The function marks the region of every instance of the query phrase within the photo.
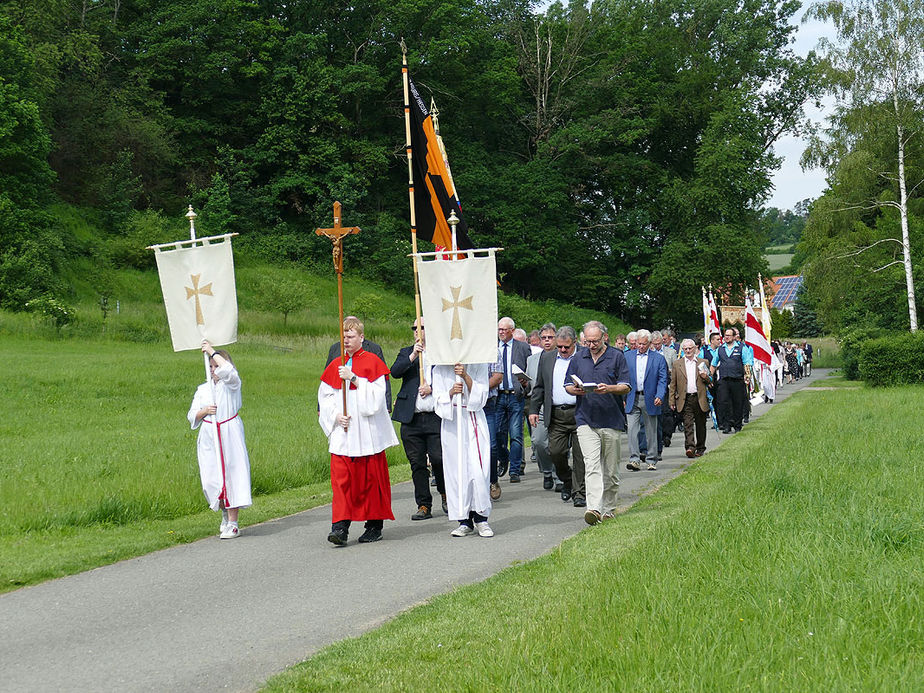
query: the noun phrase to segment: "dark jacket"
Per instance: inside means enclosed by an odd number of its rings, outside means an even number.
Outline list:
[[[410,356],[413,351],[413,346],[401,348],[391,369],[391,378],[402,378],[402,384],[394,404],[392,419],[401,423],[410,423],[415,413],[415,406],[420,384],[420,371],[418,359],[411,361]]]

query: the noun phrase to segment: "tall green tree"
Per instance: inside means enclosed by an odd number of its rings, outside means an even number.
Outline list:
[[[909,192],[906,167],[907,149],[911,141],[921,136],[921,115],[924,104],[924,0],[828,0],[812,6],[811,14],[834,24],[837,34],[837,42],[824,41],[823,45],[829,62],[829,84],[841,102],[832,122],[832,139],[830,143],[818,142],[807,158],[837,166],[850,155],[864,155],[858,145],[870,142],[870,136],[877,130],[894,129],[892,165],[876,171],[894,184],[896,195],[874,195],[859,203],[872,208],[892,208],[898,211],[900,230],[894,237],[877,239],[876,244],[891,241],[900,245],[902,258],[893,262],[902,264],[904,272],[909,327],[912,332],[918,330],[918,324],[909,217]]]

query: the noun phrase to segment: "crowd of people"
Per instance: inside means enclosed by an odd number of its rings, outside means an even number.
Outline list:
[[[740,431],[749,418],[754,355],[736,328],[677,342],[672,330],[642,330],[611,336],[603,323],[591,320],[579,329],[547,323],[527,336],[508,316],[498,322],[497,360],[493,363],[440,365],[429,362],[424,318],[413,322],[408,346],[401,348],[389,369],[379,346],[365,338],[363,322],[352,316],[343,321],[345,360],[341,362],[339,344],[332,345],[318,391],[318,414],[331,457],[332,521],[328,541],[337,546],[347,545],[352,521],[365,523],[359,543],[380,541],[385,520],[394,520],[385,449],[399,443],[391,420],[399,422],[400,440],[410,465],[416,506],[411,521],[433,519],[437,505],[454,524],[451,537],[494,536],[489,520],[492,505],[502,497],[501,478],[517,485],[533,463],[542,475],[543,488],[583,511],[585,523],[594,526],[615,516],[620,465],[633,472],[654,471],[677,430],[683,433],[686,457],[697,458],[705,453],[708,420],[726,435]],[[229,450],[222,449],[222,438],[202,429],[198,444],[203,487],[211,507],[222,511],[221,538],[237,537],[237,510],[250,504],[249,464],[240,421],[240,379],[228,355],[203,342],[203,351],[210,356],[219,405],[210,405],[208,382],[199,388],[188,415],[194,429],[204,422],[234,435]],[[811,373],[812,346],[773,342],[775,387]],[[531,459],[525,460],[524,423],[531,434]],[[392,407],[391,378],[402,382]],[[624,460],[620,442],[624,432],[629,440]],[[215,466],[216,448],[222,465]]]

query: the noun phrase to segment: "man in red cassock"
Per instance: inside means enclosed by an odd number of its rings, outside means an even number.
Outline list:
[[[399,444],[386,405],[386,385],[389,369],[380,358],[362,349],[364,326],[357,318],[347,318],[344,322],[344,342],[348,361],[342,366],[339,358],[329,364],[322,375],[318,395],[320,424],[328,438],[331,456],[332,526],[328,541],[338,546],[347,544],[350,524],[354,521],[365,521],[365,531],[359,539],[360,544],[381,540],[384,519],[395,520],[391,508],[391,490],[385,449]],[[344,416],[342,388],[348,386]]]

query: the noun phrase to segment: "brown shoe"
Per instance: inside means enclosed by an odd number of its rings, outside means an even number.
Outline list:
[[[418,507],[418,511],[411,516],[411,520],[420,520],[431,519],[432,515],[430,510],[431,509],[424,505]]]
[[[601,514],[597,510],[588,509],[584,514],[584,519],[587,524],[592,526],[600,523],[602,520]]]
[[[693,449],[691,448],[687,448],[686,451],[686,456],[689,458],[693,458],[695,457],[695,453]]]
[[[500,499],[502,492],[500,485],[497,483],[492,483],[490,486],[490,496],[491,500],[495,501]]]

